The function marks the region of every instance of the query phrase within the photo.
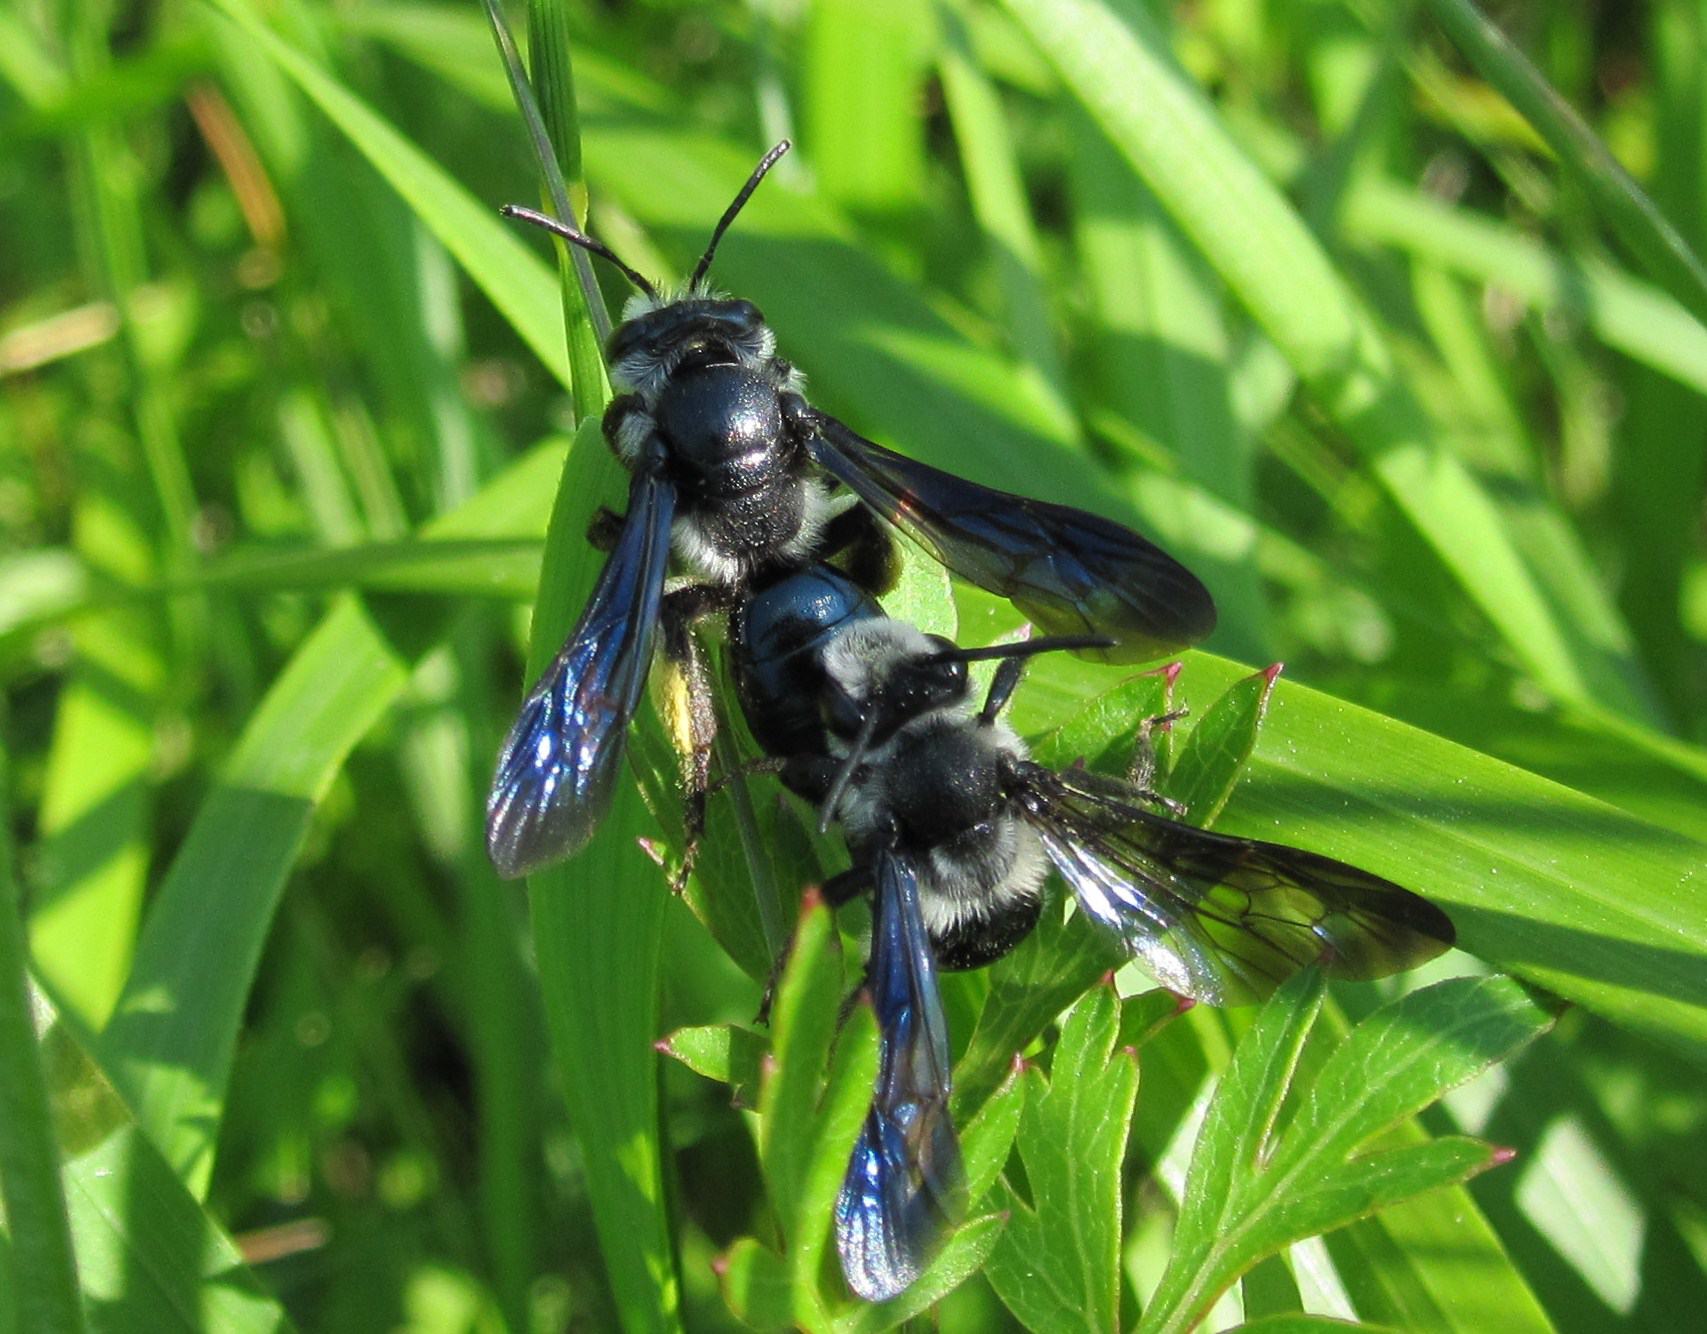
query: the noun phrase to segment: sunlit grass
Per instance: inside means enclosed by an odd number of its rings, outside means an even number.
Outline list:
[[[754,877],[785,902],[842,855],[755,781],[743,822],[720,800],[699,882],[677,901],[635,836],[677,854],[671,756],[648,719],[621,804],[588,857],[519,891],[492,876],[479,837],[488,765],[527,675],[573,617],[599,559],[579,538],[595,500],[620,504],[622,478],[589,426],[604,389],[541,243],[495,213],[542,197],[537,166],[479,5],[23,6],[0,16],[0,657],[15,859],[46,1071],[84,1308],[96,1327],[537,1328],[729,1323],[713,1257],[755,1283],[809,1188],[789,1189],[777,1229],[776,1131],[729,1107],[729,1090],[652,1052],[666,1032],[752,1020],[768,963]],[[1452,911],[1464,950],[1445,971],[1508,970],[1575,1002],[1556,1031],[1402,1136],[1470,1134],[1519,1150],[1514,1164],[1379,1214],[1254,1271],[1216,1318],[1307,1309],[1416,1329],[1689,1327],[1706,1299],[1699,1162],[1707,1055],[1707,694],[1703,293],[1707,23],[1696,4],[1485,6],[1534,67],[1492,42],[1467,3],[1023,3],[588,6],[537,1],[510,24],[574,58],[537,82],[551,133],[580,143],[591,226],[643,269],[679,277],[758,152],[786,132],[798,145],[724,243],[715,277],[762,306],[820,405],[896,448],[987,482],[1100,509],[1150,531],[1212,584],[1224,624],[1178,683],[1198,714],[1251,669],[1284,658],[1288,670],[1220,828],[1317,847],[1415,887]],[[1145,1040],[1125,1172],[1120,1315],[1130,1326],[1165,1270],[1192,1115],[1252,1016],[1200,1010]],[[0,1120],[8,1233],[0,1241],[0,1331],[69,1309],[40,1097]],[[1051,661],[1019,692],[1017,725],[1041,737],[1122,675]],[[906,596],[974,641],[1012,630],[1011,612],[922,583]],[[1011,1322],[1000,1285],[974,1275],[940,1307],[948,1329]],[[976,1045],[997,975],[947,984],[956,1041]],[[1335,989],[1306,1055],[1310,1070],[1378,997]],[[5,1001],[7,1093],[30,1090],[20,1008]],[[0,988],[20,997],[19,959],[0,949]],[[962,1254],[1002,1254],[993,1232],[963,1239]]]

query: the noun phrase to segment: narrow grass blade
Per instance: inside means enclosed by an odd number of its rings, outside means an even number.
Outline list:
[[[462,186],[388,122],[305,55],[269,30],[246,0],[210,0],[258,54],[278,65],[374,165],[411,207],[540,358],[569,384],[566,365],[557,352],[563,345],[562,321],[547,269],[501,221],[494,210],[471,198]]]
[[[291,660],[246,728],[216,788],[207,796],[149,911],[126,988],[98,1048],[109,1074],[167,1160],[198,1196],[206,1191],[233,1049],[259,953],[313,811],[347,756],[404,685],[406,671],[395,650],[359,603],[344,601],[334,607]]]
[[[1551,87],[1521,52],[1468,0],[1426,0],[1429,11],[1486,79],[1510,101],[1550,146],[1564,169],[1575,175],[1622,240],[1667,290],[1707,324],[1707,270],[1689,245],[1574,109]]]
[[[13,875],[13,852],[8,828],[0,828],[0,1198],[11,1243],[8,1261],[16,1286],[1,1296],[18,1329],[74,1334],[85,1326],[45,1076],[32,1015],[25,937]],[[8,767],[4,750],[0,748],[0,792],[8,788]]]
[[[1117,16],[1098,0],[1047,0],[1009,6],[1110,139],[1118,146],[1299,374],[1304,383],[1357,445],[1394,503],[1418,529],[1442,567],[1462,588],[1536,680],[1570,699],[1601,698],[1640,716],[1642,708],[1587,634],[1558,617],[1519,556],[1489,495],[1472,474],[1441,445],[1433,422],[1398,373],[1384,337],[1295,213],[1228,138],[1199,89],[1175,65],[1153,23],[1140,7]]]
[[[32,955],[38,975],[60,1005],[91,1031],[101,1028],[118,998],[135,946],[148,869],[156,724],[168,683],[167,627],[161,603],[113,608],[76,625],[77,660],[59,700],[38,822],[38,870],[28,916]],[[117,448],[92,445],[84,451],[82,492],[74,521],[74,542],[87,568],[101,580],[146,585],[158,572],[150,534],[146,482]]]
[[[217,1330],[243,1334],[290,1330],[291,1320],[248,1268],[235,1241],[204,1211],[83,1046],[42,1001],[44,1024],[42,1039],[79,1274],[91,1326],[105,1330]],[[21,1329],[55,1328],[25,1324]]]

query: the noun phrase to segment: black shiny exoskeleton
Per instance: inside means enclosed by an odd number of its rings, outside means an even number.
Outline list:
[[[610,556],[582,619],[526,700],[502,750],[488,803],[487,846],[499,873],[511,877],[575,852],[589,837],[606,807],[661,624],[668,655],[681,665],[689,688],[690,826],[707,781],[712,728],[707,675],[688,626],[698,617],[735,607],[749,588],[851,548],[853,565],[868,571],[886,568],[884,521],[925,545],[956,575],[1009,599],[1045,631],[1078,634],[1093,655],[1112,661],[1146,661],[1204,638],[1214,626],[1214,605],[1201,583],[1162,550],[1120,525],[1083,511],[999,492],[930,468],[870,442],[806,402],[799,373],[776,353],[776,337],[752,302],[714,295],[703,282],[718,241],[767,170],[788,146],[786,140],[765,157],[719,222],[707,250],[681,292],[662,293],[598,242],[559,220],[513,206],[506,210],[612,261],[639,287],[606,349],[616,396],[603,419],[606,439],[632,475],[627,513],[602,516],[594,533],[609,543]],[[666,595],[664,585],[671,551],[690,582]]]
[[[1010,952],[1039,921],[1046,875],[1057,870],[1072,890],[1079,911],[1116,935],[1162,984],[1183,995],[1211,1004],[1256,1000],[1310,962],[1344,979],[1374,978],[1414,966],[1450,947],[1455,933],[1446,915],[1412,892],[1342,862],[1282,845],[1212,833],[1157,812],[1162,800],[1139,781],[1039,766],[1000,714],[1020,678],[1024,655],[1083,643],[1045,640],[966,651],[884,615],[866,594],[833,570],[818,568],[786,577],[755,594],[731,623],[737,688],[754,734],[781,759],[782,781],[842,825],[854,864],[823,886],[832,904],[866,891],[875,897],[870,985],[882,1040],[878,1085],[837,1205],[837,1235],[844,1271],[854,1291],[875,1301],[894,1296],[914,1282],[957,1204],[959,1158],[947,1112],[950,1079],[946,1025],[935,990],[937,967],[977,967]],[[966,663],[1003,657],[981,706],[974,701]],[[816,687],[817,716],[811,719],[801,693]]]

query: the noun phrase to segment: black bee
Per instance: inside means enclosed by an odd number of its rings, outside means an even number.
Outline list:
[[[1010,952],[1037,924],[1048,870],[1061,872],[1082,912],[1115,934],[1165,987],[1217,1005],[1260,999],[1296,970],[1315,961],[1333,976],[1366,980],[1412,967],[1451,947],[1455,931],[1443,911],[1395,884],[1333,859],[1281,845],[1212,833],[1157,812],[1162,799],[1142,785],[1074,768],[1056,772],[1031,760],[1024,743],[1001,716],[1030,654],[1083,643],[1062,638],[967,651],[887,616],[864,591],[834,570],[818,566],[761,589],[733,618],[732,641],[738,693],[756,739],[779,759],[783,782],[841,824],[854,864],[823,887],[832,904],[866,891],[875,897],[869,982],[882,1039],[878,1084],[837,1205],[837,1238],[845,1275],[856,1293],[873,1301],[892,1297],[913,1283],[958,1204],[958,1152],[947,1110],[950,1085],[947,1032],[936,990],[936,968],[980,967]],[[967,662],[1002,657],[982,704],[973,699]]]
[[[789,146],[785,140],[765,156],[717,224],[705,253],[681,290],[662,292],[596,241],[561,221],[514,205],[504,209],[610,261],[638,288],[607,348],[613,385],[620,391],[603,418],[605,438],[632,474],[627,512],[595,521],[593,537],[608,545],[610,556],[578,625],[525,702],[504,746],[488,802],[488,849],[500,874],[513,877],[580,849],[606,810],[630,721],[641,698],[659,626],[690,687],[694,760],[689,805],[704,789],[712,725],[706,674],[688,627],[699,617],[734,608],[749,587],[850,548],[860,569],[881,568],[888,541],[878,517],[920,541],[956,575],[1011,600],[1043,628],[1105,636],[1083,651],[1110,661],[1146,661],[1204,638],[1215,625],[1214,605],[1200,581],[1160,549],[1119,524],[1079,510],[998,492],[921,465],[863,438],[805,401],[800,374],[776,353],[776,337],[752,302],[716,295],[705,282],[719,240],[770,167]],[[672,551],[691,581],[666,593],[665,578]]]

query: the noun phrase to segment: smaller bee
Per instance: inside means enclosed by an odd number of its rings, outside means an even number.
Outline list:
[[[1165,987],[1204,1003],[1223,1004],[1260,1000],[1297,969],[1318,962],[1331,976],[1365,980],[1413,967],[1452,946],[1455,930],[1442,910],[1397,885],[1333,859],[1282,845],[1213,833],[1157,812],[1161,799],[1140,785],[1078,768],[1054,771],[1031,760],[1025,744],[1001,716],[1031,654],[1088,647],[1083,637],[1063,637],[967,650],[885,615],[873,600],[832,568],[820,567],[784,578],[757,593],[732,621],[737,692],[756,740],[779,759],[783,783],[842,826],[854,864],[823,887],[830,903],[873,893],[874,927],[869,979],[882,1039],[879,1081],[837,1205],[837,1243],[850,1287],[871,1301],[896,1296],[916,1279],[959,1202],[958,1152],[947,1110],[950,1081],[946,1024],[936,990],[936,969],[981,967],[1009,953],[1038,923],[1050,868],[1068,882],[1080,911],[1116,935]],[[982,703],[973,699],[968,662],[1002,658]]]

